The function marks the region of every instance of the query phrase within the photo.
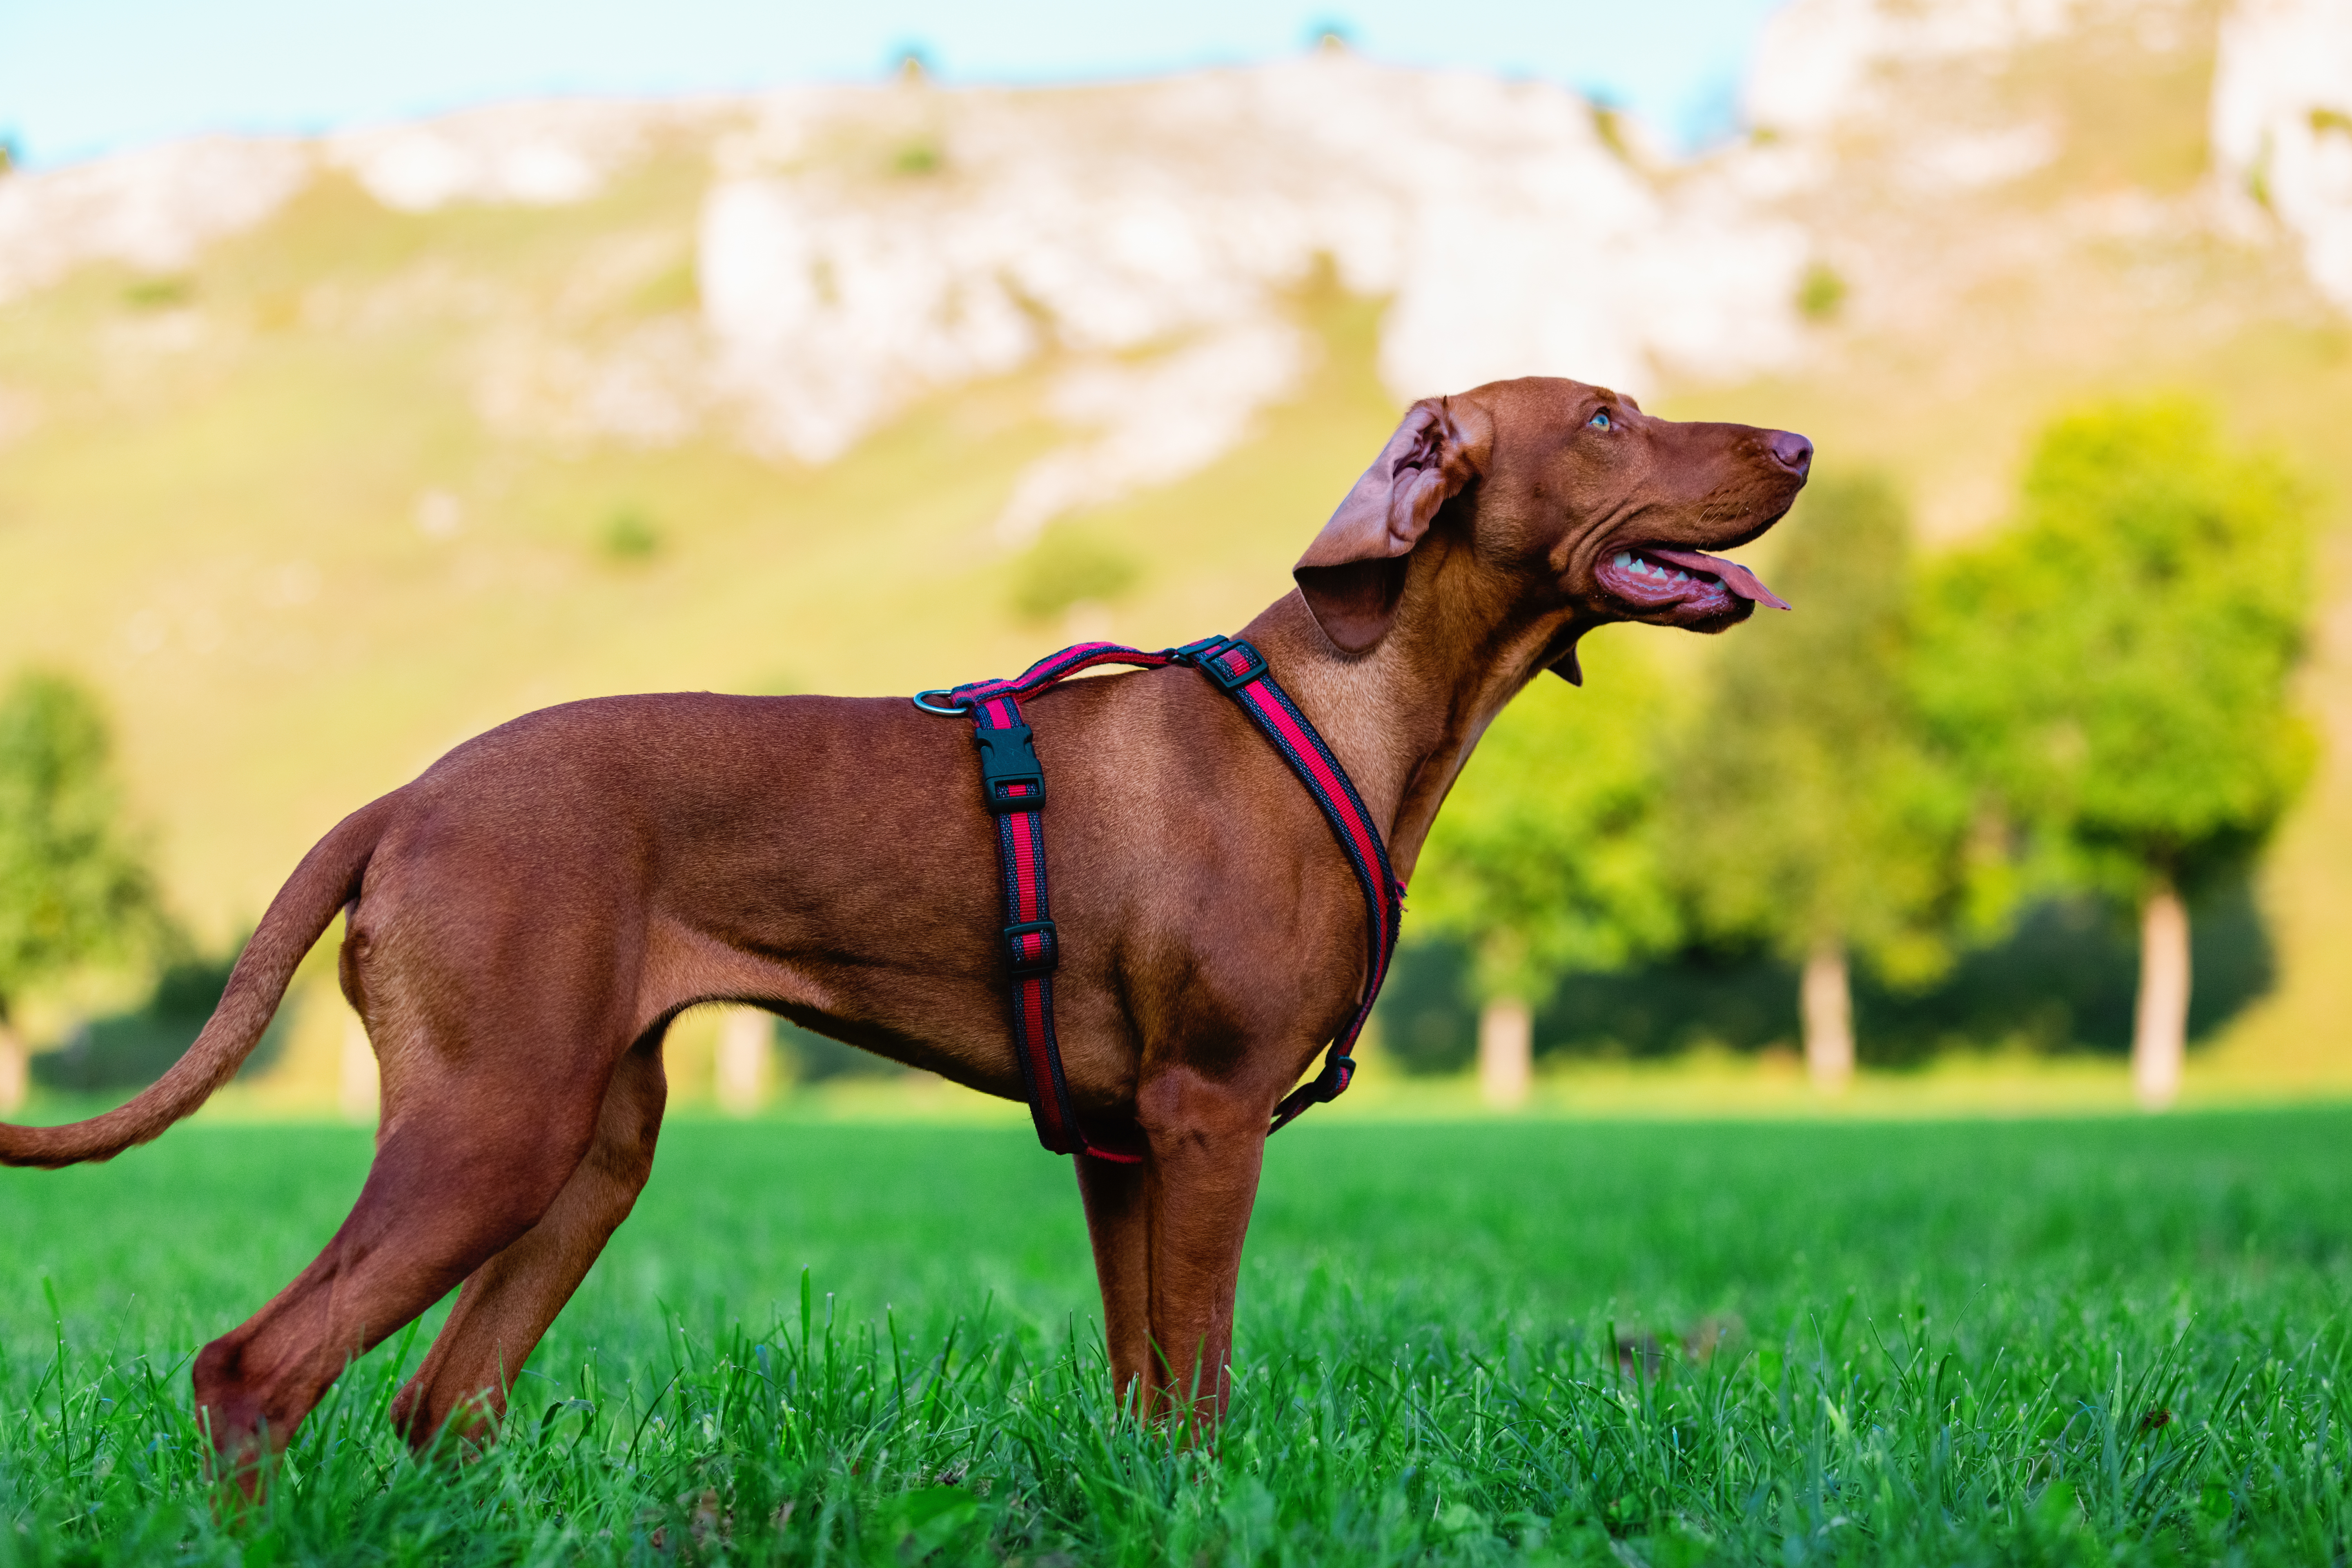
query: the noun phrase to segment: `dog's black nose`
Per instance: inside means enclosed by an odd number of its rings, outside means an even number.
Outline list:
[[[1768,437],[1766,445],[1777,461],[1801,478],[1808,473],[1813,450],[1812,443],[1801,435],[1786,431],[1774,431]]]

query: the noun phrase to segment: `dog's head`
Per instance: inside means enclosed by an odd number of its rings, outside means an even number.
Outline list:
[[[1347,654],[1367,654],[1387,636],[1405,592],[1412,557],[1434,531],[1507,583],[1512,610],[1561,625],[1555,668],[1575,680],[1574,639],[1607,621],[1633,620],[1716,633],[1747,617],[1756,603],[1788,608],[1745,568],[1703,552],[1736,547],[1759,536],[1787,511],[1809,473],[1812,444],[1796,434],[1731,424],[1671,422],[1643,414],[1631,397],[1569,380],[1527,377],[1417,403],[1294,570],[1303,597],[1327,637]]]

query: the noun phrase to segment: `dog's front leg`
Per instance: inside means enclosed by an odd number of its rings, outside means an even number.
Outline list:
[[[1131,1258],[1138,1249],[1147,1253],[1145,1365],[1141,1372],[1147,1410],[1169,1412],[1189,1399],[1196,1421],[1213,1425],[1226,1408],[1234,1300],[1243,1246],[1260,1174],[1271,1107],[1255,1085],[1222,1083],[1185,1066],[1153,1074],[1139,1088],[1138,1113],[1149,1147],[1140,1173],[1148,1247],[1135,1247],[1131,1220],[1118,1227],[1122,1292],[1132,1292]],[[1106,1283],[1106,1310],[1116,1321],[1120,1313]],[[1116,1328],[1112,1342],[1115,1371],[1122,1346]]]
[[[1114,1388],[1122,1408],[1141,1408],[1150,1404],[1150,1279],[1149,1175],[1146,1166],[1103,1160],[1081,1154],[1075,1159],[1103,1302],[1107,1346]]]

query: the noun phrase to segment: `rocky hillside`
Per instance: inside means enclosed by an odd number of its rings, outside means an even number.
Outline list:
[[[948,91],[914,80],[701,101],[518,104],[304,142],[215,139],[0,183],[0,666],[37,658],[81,669],[116,700],[134,781],[178,903],[208,932],[252,917],[301,850],[340,814],[514,710],[590,692],[666,687],[898,690],[1012,668],[1074,630],[1175,641],[1235,623],[1286,586],[1285,567],[1409,397],[1516,373],[1561,373],[1627,386],[1674,412],[1727,414],[1807,429],[1832,465],[1884,464],[1902,477],[1933,540],[1998,519],[2029,432],[2079,397],[2155,384],[2202,391],[2243,437],[2285,446],[2322,486],[2340,545],[2352,478],[2352,5],[2344,0],[1798,0],[1773,22],[1748,90],[1750,137],[1696,161],[1671,159],[1638,126],[1552,86],[1385,68],[1343,53],[1110,88]],[[2288,980],[2232,1048],[2271,1064],[2352,1070],[2331,946],[2352,934],[2352,778],[2336,760],[2274,860],[2268,889]],[[2339,548],[2312,701],[2352,755],[2352,619]]]

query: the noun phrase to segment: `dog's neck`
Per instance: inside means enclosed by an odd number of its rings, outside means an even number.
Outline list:
[[[1300,595],[1295,591],[1253,619],[1243,634],[1265,655],[1273,672],[1330,745],[1384,836],[1393,870],[1408,882],[1440,806],[1485,730],[1511,697],[1541,673],[1569,631],[1565,617],[1487,624],[1481,606],[1410,594],[1391,633],[1372,651],[1353,658],[1338,650],[1318,626]]]

